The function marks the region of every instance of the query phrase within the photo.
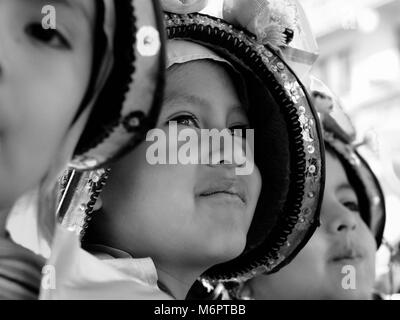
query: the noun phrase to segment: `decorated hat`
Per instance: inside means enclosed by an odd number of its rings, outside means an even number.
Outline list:
[[[213,267],[205,272],[202,277],[208,280],[232,281],[250,278],[259,273],[276,271],[289,262],[306,243],[319,223],[318,216],[322,198],[324,174],[324,162],[323,147],[317,115],[312,106],[305,89],[297,76],[274,47],[242,27],[231,24],[224,20],[198,13],[178,14],[166,11],[165,16],[168,39],[192,42],[211,50],[238,70],[245,81],[248,100],[248,115],[251,127],[254,131],[254,142],[255,162],[261,173],[263,185],[254,217],[248,234],[246,247],[243,253],[236,259]]]
[[[358,143],[355,129],[350,119],[341,106],[337,97],[330,91],[326,85],[315,77],[311,77],[311,90],[314,104],[320,115],[324,133],[323,134],[326,145],[336,154],[343,165],[350,183],[358,196],[361,216],[374,235],[378,248],[382,242],[383,234],[385,223],[385,204],[384,195],[378,179],[371,168],[357,149],[365,142]]]
[[[254,159],[262,177],[263,185],[255,213],[248,233],[246,248],[240,256],[231,261],[214,266],[201,276],[209,281],[232,281],[248,279],[259,273],[273,272],[278,270],[289,262],[307,242],[319,224],[319,212],[322,199],[324,180],[324,147],[317,114],[305,89],[296,74],[287,64],[280,53],[267,42],[263,42],[247,30],[215,17],[190,11],[185,8],[184,13],[165,12],[165,21],[168,43],[190,43],[196,48],[204,48],[201,54],[230,65],[244,80],[247,97],[248,116],[251,128],[254,129]],[[71,171],[62,181],[67,190],[75,190],[74,195],[69,192],[61,192],[61,206],[59,212],[64,225],[83,235],[95,206],[96,198],[105,183],[108,172],[102,169],[84,173]],[[90,190],[89,194],[80,191]],[[177,4],[175,0],[169,3]],[[63,209],[63,203],[67,204]]]
[[[94,56],[91,79],[88,90],[75,119],[75,121],[86,108],[92,108],[89,120],[74,153],[70,166],[79,170],[85,170],[97,168],[128,151],[143,139],[143,135],[155,125],[159,109],[162,93],[164,77],[164,28],[161,9],[158,0],[102,0],[96,1],[97,17]]]

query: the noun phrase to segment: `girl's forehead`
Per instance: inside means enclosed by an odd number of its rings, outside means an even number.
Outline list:
[[[187,91],[191,92],[196,91],[205,91],[217,88],[220,90],[220,94],[227,93],[234,98],[238,98],[239,94],[237,78],[241,77],[235,74],[230,65],[210,60],[196,60],[180,64],[178,64],[173,66],[167,70],[167,78],[166,91]],[[207,97],[209,95],[205,92]]]
[[[186,100],[186,101],[204,105],[218,98],[219,102],[222,102],[239,106],[238,95],[234,81],[226,68],[222,64],[200,60],[175,66],[167,71],[168,75],[167,78],[166,93],[164,101],[167,102],[173,100]]]

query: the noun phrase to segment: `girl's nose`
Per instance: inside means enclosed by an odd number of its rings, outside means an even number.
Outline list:
[[[332,201],[329,205],[323,205],[322,210],[322,223],[325,222],[328,232],[335,234],[342,234],[346,232],[350,232],[356,230],[357,226],[357,213],[350,210],[341,203],[336,201]]]
[[[235,168],[244,166],[246,162],[246,156],[244,146],[244,142],[241,137],[233,136],[227,131],[220,140],[219,143],[211,143],[208,156],[209,160],[208,162],[210,166],[220,166],[222,165],[228,168]],[[219,139],[217,136],[215,139]]]

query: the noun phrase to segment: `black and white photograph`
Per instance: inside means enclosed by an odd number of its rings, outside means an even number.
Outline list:
[[[222,319],[251,319],[258,300],[400,300],[400,0],[0,0],[0,300],[41,300],[142,301],[144,319],[199,319],[211,316]]]

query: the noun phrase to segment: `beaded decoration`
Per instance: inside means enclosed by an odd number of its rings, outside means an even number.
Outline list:
[[[79,172],[70,168],[60,180],[60,198],[58,211],[57,215],[61,225],[65,227],[70,231],[76,233],[82,239],[91,220],[99,196],[102,191],[110,173],[110,169],[100,169],[92,171]]]

